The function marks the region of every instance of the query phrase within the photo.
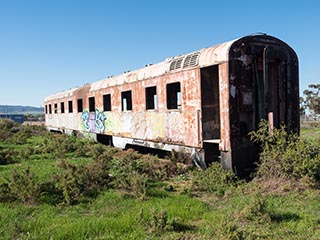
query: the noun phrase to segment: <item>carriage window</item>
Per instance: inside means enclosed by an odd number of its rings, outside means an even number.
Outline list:
[[[147,87],[146,90],[146,109],[156,109],[157,107],[157,99],[156,86],[152,87]]]
[[[180,82],[176,82],[176,83],[167,84],[167,109],[179,109],[181,106],[181,91]]]
[[[122,105],[122,111],[125,111],[132,110],[132,95],[131,91],[126,91],[121,93]]]
[[[103,95],[103,111],[111,111],[111,94],[105,94],[107,95]]]
[[[73,112],[73,104],[71,99],[69,102],[68,100],[68,112],[71,113]]]
[[[77,102],[78,112],[83,112],[83,99],[78,99]]]
[[[56,114],[58,111],[58,104],[56,102],[54,105],[54,113]]]
[[[48,112],[48,108],[46,104],[45,106],[45,114],[49,113]]]
[[[61,113],[64,113],[65,112],[64,103],[65,102],[62,102],[60,103]]]
[[[53,105],[49,104],[49,114],[53,113],[52,112],[52,106]]]
[[[95,110],[95,98],[94,97],[90,97],[89,100],[89,112],[94,112]]]

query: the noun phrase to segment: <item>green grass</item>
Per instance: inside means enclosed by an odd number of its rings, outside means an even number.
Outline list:
[[[225,173],[215,166],[210,171],[202,172],[192,169],[182,174],[171,175],[164,180],[149,179],[146,191],[146,196],[140,197],[133,194],[128,190],[109,187],[103,188],[94,195],[82,198],[72,205],[61,202],[52,203],[36,202],[29,204],[18,202],[0,202],[0,239],[52,239],[56,240],[89,239],[260,239],[307,239],[313,240],[320,239],[320,190],[303,187],[293,187],[285,181],[274,183],[265,182],[261,183],[254,181],[248,183],[240,182],[233,184],[230,173]],[[33,153],[25,159],[17,155],[18,162],[0,166],[0,185],[10,178],[14,170],[21,172],[29,168],[38,183],[51,179],[53,174],[62,170],[57,167],[58,160],[62,158],[70,163],[85,166],[89,164],[94,160],[92,156],[98,156],[93,150],[99,151],[99,147],[90,146],[87,150],[92,151],[93,155],[80,155],[75,151],[70,151],[60,155],[53,152],[47,152]],[[25,144],[19,145],[0,142],[0,147],[22,151],[26,148],[38,148],[45,147],[55,140],[46,141],[44,136],[32,136]],[[210,184],[212,190],[218,186],[221,191],[206,191],[191,184],[196,175],[200,184]],[[128,152],[130,160],[135,155]],[[227,183],[225,176],[230,177]],[[125,153],[121,152],[118,158]]]
[[[313,140],[319,140],[320,142],[320,128],[312,127],[303,127],[302,129],[301,127],[300,133],[301,137],[306,139]]]
[[[145,201],[127,197],[116,191],[104,191],[98,198],[91,202],[74,206],[51,206],[47,205],[29,206],[18,204],[0,204],[1,239],[132,239],[178,239],[184,237],[184,239],[239,239],[234,237],[245,237],[244,239],[320,239],[319,191],[306,191],[302,193],[293,192],[285,196],[265,195],[255,193],[243,194],[239,189],[227,198],[218,198],[208,195],[203,199],[174,193],[170,193],[167,198],[159,198],[153,197]],[[158,231],[152,227],[153,211],[166,210],[169,222],[175,221],[174,227],[167,230]],[[256,201],[260,196],[266,204],[263,212],[255,211]]]

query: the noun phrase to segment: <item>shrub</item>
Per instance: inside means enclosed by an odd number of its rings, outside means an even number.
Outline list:
[[[13,136],[13,128],[18,125],[16,124],[10,119],[4,119],[0,118],[0,141],[5,141],[9,139]]]
[[[7,139],[7,142],[15,144],[26,144],[28,139],[32,136],[32,132],[30,127],[28,126],[21,126],[18,130],[11,138]]]
[[[63,196],[63,202],[67,205],[72,205],[80,202],[83,198],[97,195],[102,189],[110,187],[111,178],[109,172],[109,163],[111,159],[97,158],[88,163],[86,166],[76,165],[63,160],[58,163],[58,167],[62,170],[54,175],[54,181],[56,184],[57,192],[61,192]]]
[[[6,131],[10,130],[14,127],[18,125],[14,122],[14,121],[10,119],[6,119],[0,118],[0,130],[6,130]]]
[[[59,189],[60,189],[63,195],[63,199],[64,203],[68,205],[72,205],[78,203],[84,191],[84,170],[82,166],[77,166],[68,162],[64,160],[61,160],[58,164],[57,166],[63,170],[58,174],[56,174],[54,178],[56,182],[58,190]]]
[[[113,178],[112,182],[114,187],[118,188],[123,189],[131,193],[136,197],[143,198],[146,196],[146,190],[148,183],[150,179],[146,173],[145,175],[145,170],[146,166],[145,162],[140,159],[142,155],[138,153],[131,149],[124,151],[120,152],[114,155],[114,157],[111,162],[111,167],[110,172]]]
[[[193,172],[192,180],[192,184],[191,191],[201,191],[213,193],[223,196],[226,190],[231,187],[234,187],[240,184],[242,182],[238,178],[232,171],[223,169],[220,163],[213,162],[206,170],[200,170],[198,169]]]
[[[11,178],[7,179],[2,185],[1,183],[0,192],[0,200],[9,202],[12,201],[16,201],[21,202],[27,204],[35,204],[37,200],[39,193],[39,187],[35,177],[33,173],[28,168],[20,172],[13,170]]]
[[[274,178],[283,178],[297,180],[304,180],[310,186],[318,186],[320,179],[320,146],[318,142],[301,139],[298,135],[287,133],[286,129],[283,125],[280,129],[275,129],[269,131],[267,121],[262,121],[259,126],[259,129],[255,132],[251,132],[250,134],[253,141],[260,144],[261,148],[260,159],[256,175],[259,178],[265,179]]]
[[[4,148],[0,146],[0,165],[5,165],[14,163],[18,162],[17,158],[18,152],[15,150],[8,148]]]

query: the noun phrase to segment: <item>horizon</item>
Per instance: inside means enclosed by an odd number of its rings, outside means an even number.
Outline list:
[[[298,54],[300,79],[300,94],[310,85],[319,82],[317,78],[320,74],[320,59],[316,56],[320,49],[317,41],[320,37],[320,31],[318,27],[320,4],[317,0],[304,3],[285,3],[272,0],[267,4],[249,0],[246,4],[236,1],[220,2],[200,1],[196,3],[164,1],[158,2],[141,1],[135,2],[126,1],[110,3],[98,0],[89,2],[80,0],[75,3],[59,0],[52,2],[15,0],[17,1],[0,3],[0,25],[3,36],[0,40],[0,80],[2,84],[0,99],[0,105],[21,105],[37,107],[43,107],[45,97],[68,89],[102,80],[111,75],[115,76],[129,70],[136,70],[150,63],[156,64],[170,57],[188,53],[207,47],[212,46],[254,33],[262,32],[280,39],[288,44]]]

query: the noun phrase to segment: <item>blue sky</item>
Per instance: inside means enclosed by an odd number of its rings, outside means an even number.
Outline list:
[[[234,39],[246,35],[258,32],[262,32],[275,36],[288,43],[298,54],[300,66],[300,93],[311,83],[320,83],[320,1],[281,1],[277,0],[261,1],[214,1],[210,0],[184,1],[165,0],[159,1],[147,1],[67,0],[0,0],[0,104],[42,106],[45,96],[64,90],[102,79],[110,75],[116,75],[128,70],[138,69],[149,63],[157,63],[169,57],[186,53]]]

